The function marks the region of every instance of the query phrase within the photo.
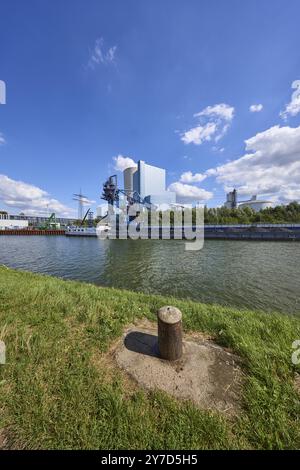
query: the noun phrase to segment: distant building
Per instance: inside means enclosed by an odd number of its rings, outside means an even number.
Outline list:
[[[19,220],[17,221],[13,219],[11,219],[11,216],[6,212],[1,210],[0,215],[0,230],[10,229],[14,229],[27,228],[28,226],[28,221],[26,220]]]
[[[236,189],[235,189],[231,192],[229,192],[226,196],[226,201],[224,205],[226,207],[230,209],[239,208],[244,208],[248,207],[256,212],[273,206],[273,202],[272,201],[264,200],[257,199],[257,195],[253,195],[250,200],[240,201],[238,201],[238,195]]]
[[[107,204],[103,204],[97,207],[97,211],[96,213],[97,217],[103,217],[107,215],[108,210],[108,206]]]
[[[226,208],[233,209],[237,208],[237,192],[235,188],[232,192],[227,193],[226,197],[226,201],[224,205]]]
[[[238,208],[243,208],[247,207],[250,208],[256,212],[273,206],[273,202],[272,201],[264,200],[259,200],[255,194],[250,200],[246,201],[242,201],[238,204]]]
[[[38,227],[45,224],[50,218],[46,216],[37,216],[25,215],[22,213],[18,215],[13,215],[3,211],[4,212],[0,212],[0,225],[2,228],[9,227],[18,228],[22,228],[30,226],[34,227]],[[72,225],[76,222],[74,218],[70,218],[56,217],[56,223],[62,227]]]
[[[137,193],[141,199],[148,203],[156,206],[160,206],[163,204],[171,204],[176,202],[176,193],[166,190],[166,171],[164,169],[146,164],[144,161],[140,160],[138,163],[137,168],[131,167],[124,170],[124,188],[127,193]]]

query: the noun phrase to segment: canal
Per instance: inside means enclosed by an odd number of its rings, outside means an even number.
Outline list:
[[[188,298],[207,303],[214,303],[242,308],[260,309],[300,315],[300,243],[286,242],[271,242],[206,240],[202,251],[185,251],[184,242],[172,240],[164,241],[156,240],[99,240],[95,238],[68,238],[63,236],[51,237],[38,236],[34,237],[2,236],[0,240],[0,263],[15,268],[53,275],[67,279],[75,279],[100,285],[158,294],[171,295],[182,298]]]

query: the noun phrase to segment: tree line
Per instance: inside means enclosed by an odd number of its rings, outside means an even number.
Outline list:
[[[300,223],[300,204],[297,202],[292,202],[287,205],[279,205],[275,207],[270,207],[256,212],[252,209],[248,207],[234,209],[230,209],[225,207],[211,208],[204,207],[204,223],[216,225],[249,224],[266,223],[270,224],[295,223]],[[171,225],[174,225],[174,214],[176,219],[176,211],[166,211],[164,214],[165,220],[169,218]],[[146,212],[139,216],[143,215],[146,221],[148,218],[148,224],[151,225],[151,214]],[[192,209],[192,224],[196,223],[196,208]],[[158,217],[160,225],[162,222],[162,213],[160,212]],[[100,217],[94,220],[94,226],[100,221]],[[103,219],[104,224],[108,219]],[[87,226],[87,221],[85,221],[84,226]],[[158,223],[156,219],[155,224]]]
[[[300,223],[300,205],[297,201],[289,203],[288,205],[279,205],[275,207],[270,207],[256,212],[252,209],[248,207],[233,209],[229,209],[225,207],[213,208],[204,207],[204,220],[205,224],[245,224],[268,223],[276,224],[287,223]]]

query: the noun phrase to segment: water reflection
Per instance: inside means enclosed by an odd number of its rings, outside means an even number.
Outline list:
[[[184,242],[173,240],[102,240],[87,238],[47,237],[24,237],[0,236],[0,263],[21,269],[50,274],[70,279],[76,279],[103,285],[193,299],[205,302],[267,310],[276,310],[288,313],[300,313],[299,297],[300,285],[299,279],[300,247],[298,243],[231,241],[214,240],[206,241],[203,250],[196,252],[184,250]]]

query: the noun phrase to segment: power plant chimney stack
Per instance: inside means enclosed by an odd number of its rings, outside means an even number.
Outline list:
[[[133,191],[133,176],[136,171],[136,167],[129,167],[125,169],[123,173],[124,177],[124,189],[127,195],[130,195]]]
[[[232,193],[232,208],[235,209],[237,208],[237,192],[235,188]]]

